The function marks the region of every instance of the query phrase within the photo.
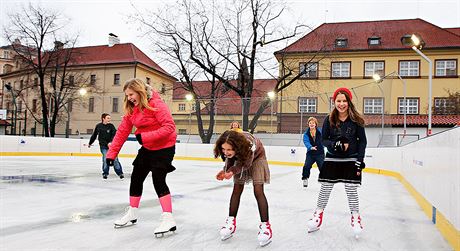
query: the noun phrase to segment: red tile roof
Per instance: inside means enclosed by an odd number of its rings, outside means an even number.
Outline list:
[[[458,28],[444,28],[447,30],[459,36],[460,36],[460,27]]]
[[[111,47],[107,45],[92,46],[82,47],[78,47],[74,48],[73,54],[76,60],[72,61],[72,65],[96,65],[103,64],[126,63],[140,63],[155,70],[168,76],[173,77],[163,69],[156,63],[151,59],[132,43],[125,43],[123,44],[117,44]]]
[[[267,92],[272,91],[277,83],[277,79],[258,79],[254,81],[254,87],[249,114],[255,114],[257,111],[261,102],[263,102],[267,97]],[[217,100],[217,114],[241,114],[242,110],[241,99],[233,90],[229,90],[224,93],[219,95],[219,97]],[[210,96],[210,85],[208,81],[194,81],[193,84],[195,90],[199,95],[205,99]],[[177,82],[174,85],[173,95],[173,99],[176,101],[185,100],[185,96],[188,92],[182,88],[181,83]],[[270,114],[270,108],[264,111],[263,114]],[[274,101],[273,106],[274,113],[276,110],[276,101]],[[207,114],[207,110],[202,109],[203,114]],[[231,83],[235,83],[235,81],[231,81]]]
[[[457,125],[460,121],[460,115],[432,115],[432,125],[452,126]],[[428,115],[406,115],[406,124],[412,126],[424,126],[428,125]],[[404,125],[404,115],[384,115],[384,125],[391,125],[395,126],[396,125],[400,126]],[[381,125],[382,117],[379,115],[365,115],[365,119],[366,125]]]
[[[460,48],[460,36],[455,34],[452,30],[444,29],[421,19],[407,19],[405,20],[395,20],[373,21],[353,22],[331,23],[324,23],[306,35],[282,50],[275,52],[275,56],[284,51],[288,53],[305,52],[330,51],[385,50],[399,50],[408,48],[401,44],[400,40],[403,35],[417,33],[425,40],[425,49],[446,48]],[[348,46],[344,48],[335,48],[334,43],[337,38],[343,38],[348,39]],[[368,37],[381,37],[381,45],[373,46],[368,46]]]

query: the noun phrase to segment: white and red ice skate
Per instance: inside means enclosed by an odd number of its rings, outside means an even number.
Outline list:
[[[361,224],[361,218],[359,214],[353,214],[351,217],[351,226],[355,237],[357,240],[362,232],[363,228]]]
[[[259,226],[258,240],[261,247],[265,246],[271,243],[272,239],[272,233],[271,226],[269,222],[262,222]]]
[[[231,216],[230,216],[228,217],[227,217],[225,225],[221,228],[220,232],[221,240],[224,241],[232,237],[236,229],[236,218]]]
[[[138,208],[132,207],[128,206],[124,215],[121,219],[115,221],[114,223],[114,227],[116,228],[120,228],[134,225],[137,221],[137,214]]]
[[[320,229],[320,227],[322,223],[323,215],[323,211],[316,210],[312,218],[307,222],[308,232],[309,233],[314,232]]]

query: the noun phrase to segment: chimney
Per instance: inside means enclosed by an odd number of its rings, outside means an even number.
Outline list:
[[[60,41],[55,41],[54,44],[54,48],[55,50],[59,50],[63,49],[64,45],[65,44]]]
[[[111,47],[115,45],[120,43],[120,39],[115,34],[111,33],[109,33],[109,41],[108,46]]]

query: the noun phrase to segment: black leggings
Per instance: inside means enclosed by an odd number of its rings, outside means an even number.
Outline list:
[[[153,171],[151,170],[149,166],[141,165],[135,165],[131,176],[130,191],[130,196],[139,197],[142,195],[143,189],[143,184],[148,174],[152,171],[152,178],[153,184],[156,192],[159,198],[164,196],[170,194],[169,188],[166,183],[166,179],[167,171],[161,171],[157,170]]]
[[[254,184],[254,194],[256,198],[258,206],[260,218],[261,222],[268,222],[269,220],[268,203],[264,193],[264,188],[263,184]],[[240,200],[241,195],[244,189],[244,185],[242,184],[234,184],[234,186],[230,201],[229,216],[237,217],[236,216],[238,211]]]

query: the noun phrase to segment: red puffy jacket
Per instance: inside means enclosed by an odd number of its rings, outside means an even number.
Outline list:
[[[111,159],[115,159],[132,130],[133,126],[136,127],[135,135],[141,134],[143,147],[149,150],[157,150],[175,146],[177,136],[175,123],[167,106],[161,99],[158,93],[154,91],[152,93],[152,98],[149,100],[149,104],[154,110],[145,109],[141,112],[137,106],[135,106],[132,114],[125,114],[107,153],[107,158]]]

